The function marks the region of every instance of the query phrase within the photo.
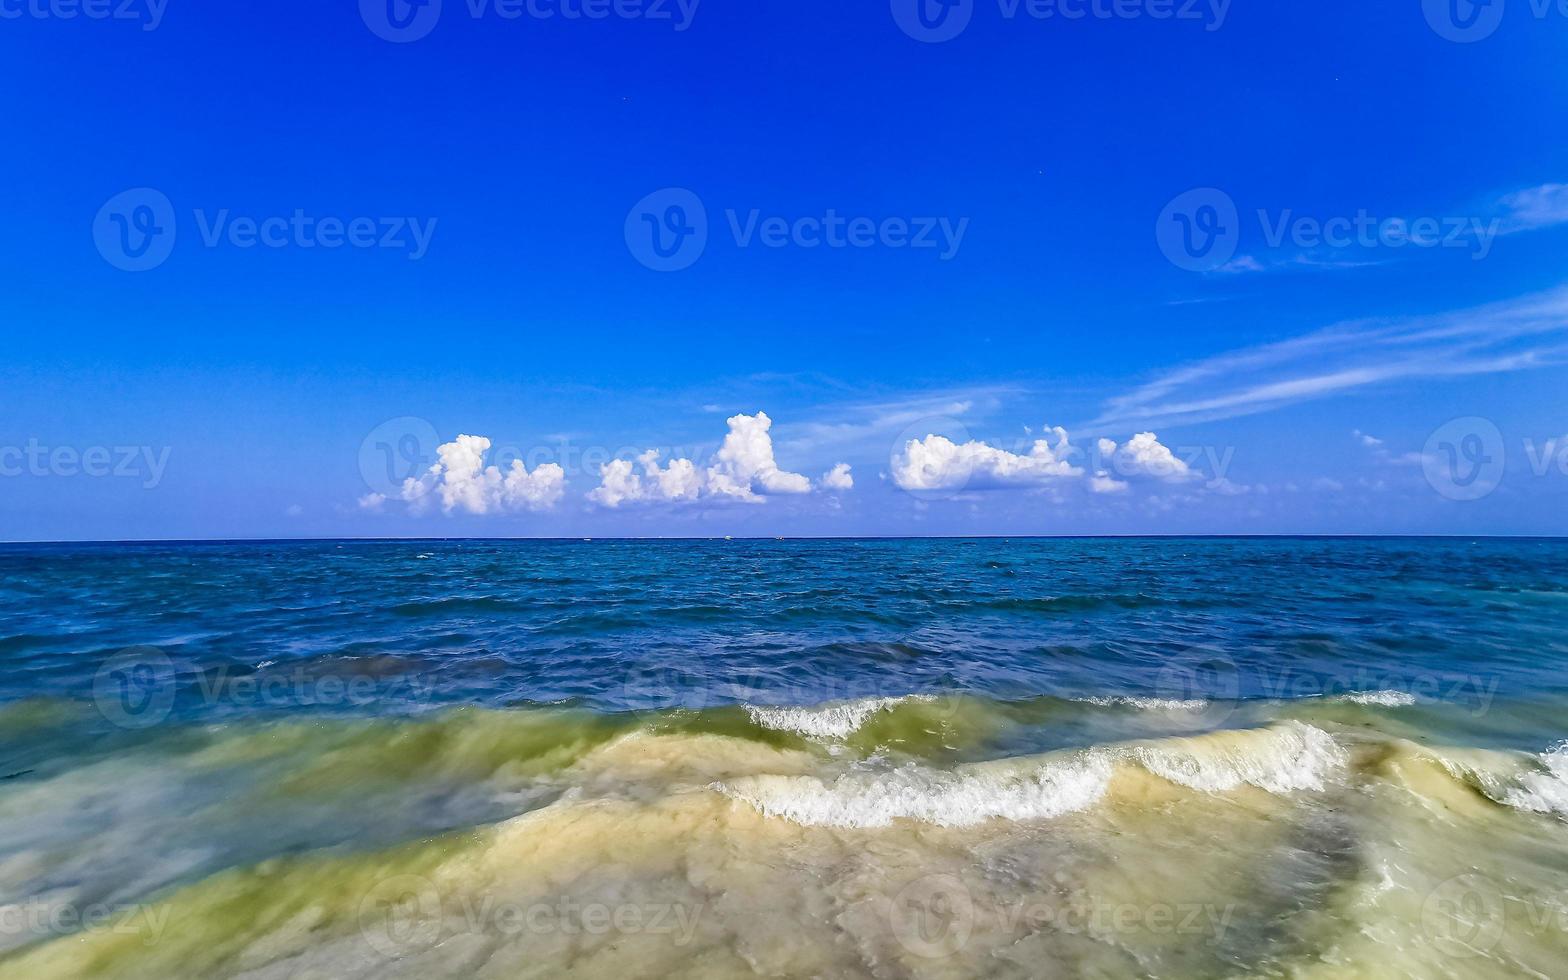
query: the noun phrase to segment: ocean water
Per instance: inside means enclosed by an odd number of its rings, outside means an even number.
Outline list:
[[[1564,976],[1568,943],[1568,540],[459,541],[0,546],[0,977],[1512,977]]]

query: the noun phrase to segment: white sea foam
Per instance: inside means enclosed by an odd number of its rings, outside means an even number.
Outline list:
[[[811,707],[774,707],[746,706],[747,712],[754,724],[773,730],[792,732],[812,738],[827,739],[841,739],[850,736],[875,714],[905,703],[934,701],[930,696],[913,695],[905,698],[877,698]]]
[[[1561,742],[1539,757],[1545,771],[1532,771],[1521,774],[1516,785],[1502,794],[1502,802],[1519,809],[1568,817],[1568,742]]]
[[[1143,745],[1133,749],[1133,756],[1146,770],[1169,781],[1205,792],[1226,792],[1248,784],[1278,794],[1307,790],[1321,791],[1329,774],[1343,767],[1349,759],[1344,749],[1325,731],[1297,722],[1289,722],[1260,732],[1226,733],[1202,739]]]
[[[1130,762],[1167,781],[1211,794],[1250,785],[1278,794],[1323,789],[1328,775],[1345,764],[1348,756],[1327,732],[1299,723],[1291,722],[1260,731],[1221,733],[1196,739],[1091,749],[1030,767],[1012,763],[988,763],[945,772],[912,764],[887,772],[846,774],[829,783],[811,776],[757,776],[712,784],[711,788],[771,816],[810,826],[877,828],[905,819],[951,827],[969,826],[993,819],[1020,821],[1050,819],[1091,807],[1107,793],[1116,765]]]
[[[1171,699],[1151,697],[1123,696],[1105,697],[1097,696],[1074,700],[1103,707],[1120,706],[1130,707],[1143,711],[1173,711],[1196,712],[1205,711],[1211,702],[1201,699]]]
[[[853,828],[887,827],[900,818],[949,827],[972,826],[995,818],[1016,821],[1047,819],[1087,808],[1104,796],[1112,771],[1107,759],[1087,755],[1074,762],[1043,765],[1029,772],[977,769],[961,772],[936,771],[911,765],[884,774],[848,774],[829,784],[813,777],[758,776],[712,787],[734,799],[746,802],[767,816],[780,817],[802,825]]]
[[[1334,700],[1362,705],[1389,707],[1400,707],[1414,705],[1417,700],[1414,695],[1407,692],[1386,690],[1382,691],[1358,692],[1343,695],[1332,700]]]

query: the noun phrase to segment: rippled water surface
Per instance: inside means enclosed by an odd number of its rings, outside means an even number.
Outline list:
[[[342,542],[0,546],[0,976],[1476,976],[1555,976],[1568,954],[1568,542],[1541,540],[1164,540]]]

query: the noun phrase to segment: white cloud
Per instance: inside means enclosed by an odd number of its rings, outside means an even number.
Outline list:
[[[972,489],[976,490],[1044,485],[1064,478],[1081,476],[1084,471],[1067,460],[1074,452],[1065,429],[1055,428],[1047,430],[1058,439],[1054,446],[1045,439],[1036,440],[1026,455],[1017,454],[974,440],[959,445],[942,435],[930,434],[921,439],[911,439],[892,459],[892,474],[895,485],[905,490],[923,491]]]
[[[703,477],[689,458],[673,460],[666,466],[659,467],[659,451],[649,450],[636,458],[643,471],[642,475],[635,473],[632,461],[615,460],[601,467],[601,485],[588,494],[589,499],[610,508],[619,507],[622,503],[647,501],[680,502],[697,500],[703,491]]]
[[[1093,475],[1090,480],[1091,491],[1097,494],[1117,494],[1127,492],[1131,486],[1127,482],[1116,480],[1104,471],[1099,471]]]
[[[1119,477],[1149,477],[1172,483],[1188,481],[1197,476],[1186,462],[1180,459],[1150,431],[1133,436],[1125,445],[1119,447],[1111,440],[1102,438],[1097,442],[1101,456]]]
[[[1126,426],[1152,427],[1207,422],[1255,414],[1363,388],[1419,379],[1511,372],[1564,363],[1568,355],[1568,287],[1468,310],[1408,318],[1348,322],[1264,346],[1223,353],[1171,371],[1108,401],[1092,427],[1101,431]]]
[[[854,484],[849,463],[838,463],[820,479],[820,485],[825,489],[835,491],[847,491],[852,489]]]
[[[357,506],[362,510],[374,513],[381,513],[388,498],[383,494],[372,492],[357,499]]]
[[[1227,478],[1222,477],[1211,481],[1206,484],[1207,489],[1223,496],[1239,496],[1253,492],[1254,488],[1252,487],[1235,483]],[[1267,489],[1261,486],[1256,488],[1259,492],[1266,493]]]
[[[759,495],[774,494],[803,494],[811,491],[810,482],[805,476],[781,470],[775,460],[772,439],[768,432],[773,422],[764,412],[758,412],[755,416],[737,415],[727,419],[729,431],[719,451],[716,462],[707,472],[709,492],[719,496],[729,496],[748,501]]]
[[[1383,446],[1383,440],[1358,430],[1353,430],[1352,434],[1353,438],[1357,439],[1364,447],[1371,448],[1377,448]]]
[[[481,436],[459,435],[456,441],[437,447],[438,460],[422,477],[406,479],[400,495],[417,512],[428,508],[433,491],[439,498],[444,512],[465,511],[475,515],[552,509],[564,494],[565,473],[557,463],[542,464],[530,473],[521,460],[513,460],[505,474],[497,466],[484,466],[484,457],[491,447],[491,440]]]
[[[1503,227],[1505,233],[1539,229],[1568,222],[1568,184],[1550,183],[1505,195],[1501,202],[1506,216]]]
[[[649,502],[676,503],[710,499],[758,503],[772,495],[797,495],[811,492],[812,486],[808,477],[781,469],[776,460],[770,431],[773,420],[760,411],[755,416],[737,415],[727,419],[729,430],[711,466],[701,470],[690,459],[676,459],[661,468],[658,451],[650,450],[637,457],[638,474],[632,461],[616,460],[601,467],[601,485],[587,495],[591,501],[612,509],[627,503]],[[850,481],[848,466],[840,463],[828,476]],[[847,489],[827,482],[823,483],[831,489]]]

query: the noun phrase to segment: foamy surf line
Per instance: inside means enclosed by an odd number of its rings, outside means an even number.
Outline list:
[[[880,712],[905,704],[934,702],[935,698],[921,694],[897,698],[876,698],[810,707],[769,707],[746,705],[746,711],[753,723],[766,729],[789,732],[816,739],[844,739],[854,734],[873,716]]]
[[[1165,742],[1093,748],[1031,766],[1021,765],[1021,760],[975,764],[952,771],[935,770],[911,764],[882,774],[849,773],[829,783],[812,776],[752,776],[709,787],[766,815],[803,825],[857,829],[886,827],[901,819],[949,827],[967,827],[998,818],[1016,822],[1051,819],[1092,807],[1106,795],[1118,766],[1133,765],[1168,782],[1206,793],[1223,793],[1248,785],[1279,795],[1303,791],[1323,791],[1329,776],[1346,765],[1349,756],[1328,733],[1296,721],[1270,728]]]
[[[1502,802],[1517,809],[1568,817],[1568,740],[1557,744],[1537,758],[1541,769],[1524,772],[1518,778],[1518,784],[1503,795]]]
[[[1410,693],[1394,690],[1385,690],[1381,691],[1357,692],[1334,697],[1329,700],[1368,706],[1395,707],[1404,707],[1414,705],[1417,701],[1416,697]]]
[[[1101,707],[1126,707],[1141,711],[1201,712],[1209,708],[1210,702],[1204,699],[1176,699],[1153,697],[1127,696],[1096,696],[1071,699],[1079,703],[1089,704]]]

